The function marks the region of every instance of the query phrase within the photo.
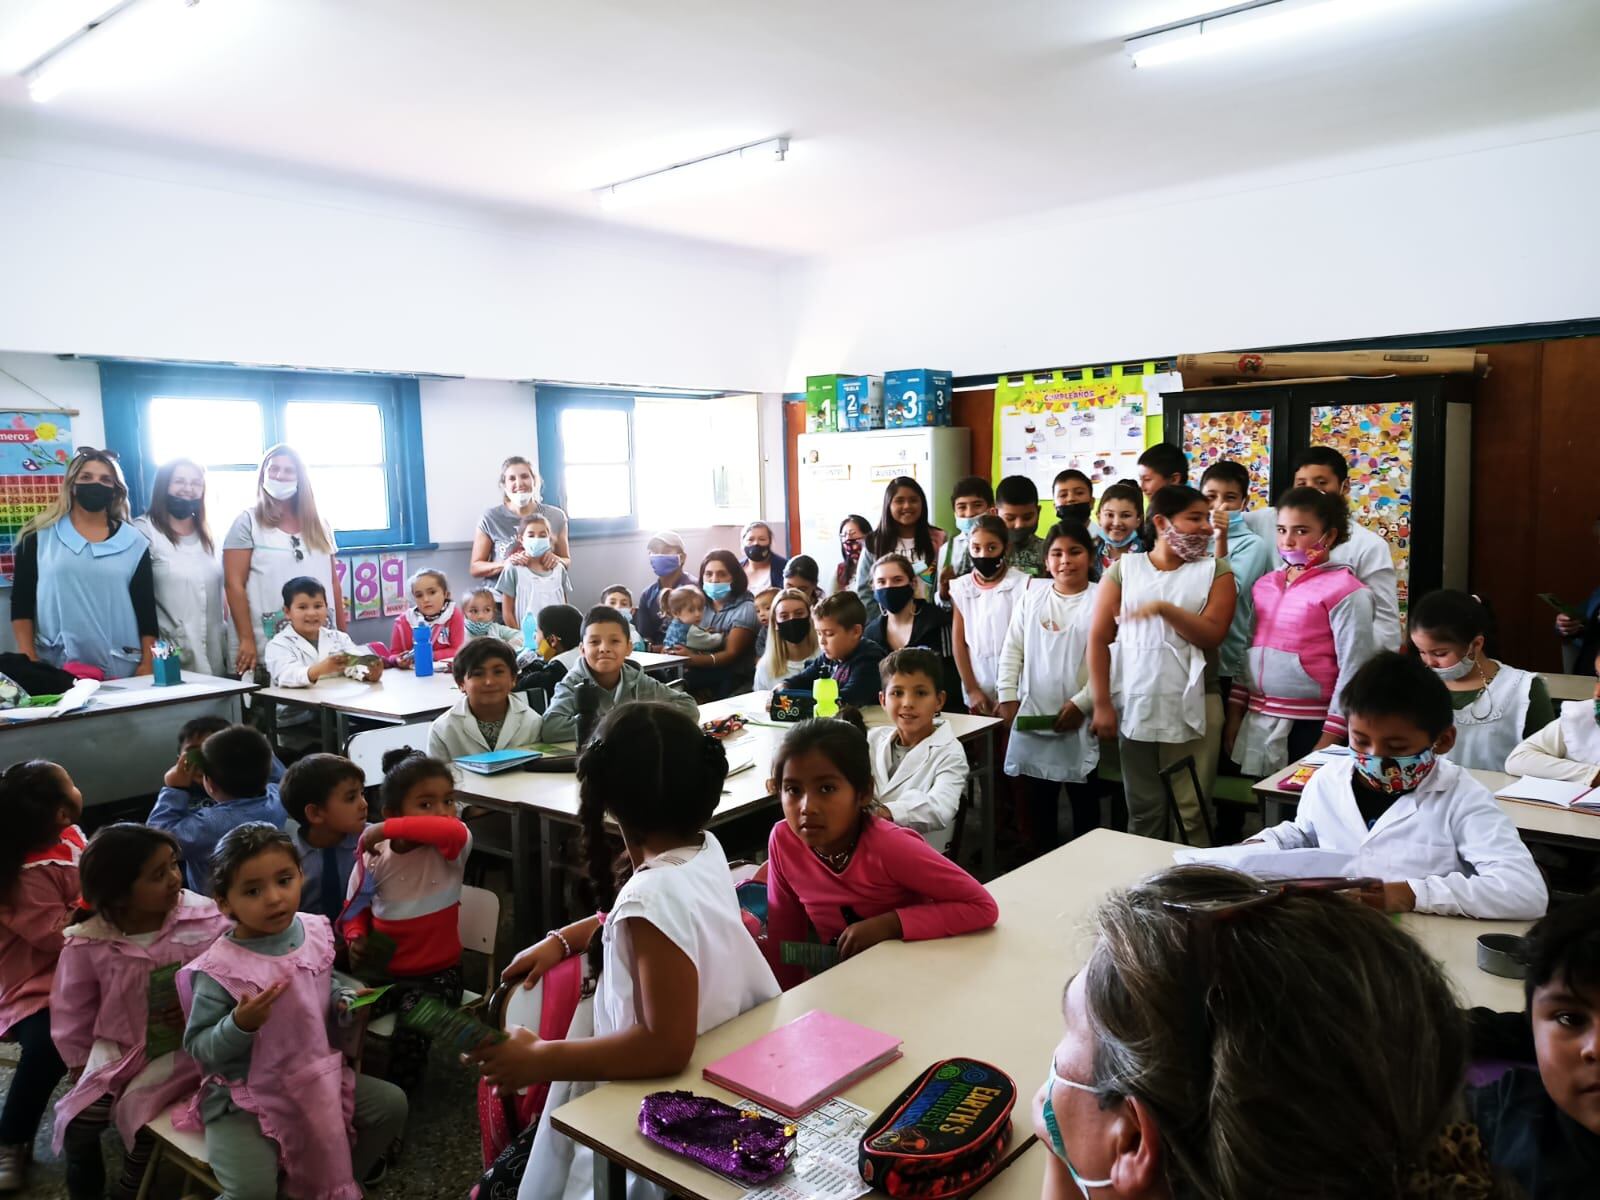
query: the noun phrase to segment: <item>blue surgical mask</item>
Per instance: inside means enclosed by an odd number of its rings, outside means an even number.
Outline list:
[[[1238,532],[1245,528],[1244,512],[1240,511],[1232,511],[1229,513],[1228,524],[1230,533]]]
[[[540,558],[551,550],[552,542],[548,536],[532,536],[524,539],[524,549],[531,557]]]
[[[652,573],[659,578],[664,578],[673,575],[681,566],[681,556],[674,554],[654,554],[649,557]]]
[[[708,582],[703,585],[703,591],[711,601],[720,601],[728,597],[732,589],[732,583],[725,582]]]
[[[980,518],[981,514],[970,516],[955,516],[956,525],[960,533],[970,533],[972,529],[976,527],[977,523]]]
[[[1120,550],[1125,550],[1136,541],[1139,535],[1137,527],[1121,539],[1115,539],[1103,530],[1099,534],[1102,541],[1107,545]]]
[[[495,622],[491,621],[483,621],[468,619],[464,622],[466,630],[469,635],[475,637],[493,634]]]
[[[1086,1180],[1079,1173],[1069,1159],[1053,1109],[1052,1094],[1055,1086],[1064,1086],[1098,1095],[1094,1088],[1058,1076],[1052,1063],[1042,1108],[1042,1117],[1050,1137],[1051,1150],[1065,1165],[1080,1193],[1087,1197],[1089,1188],[1109,1187],[1113,1183],[1110,1179]]]

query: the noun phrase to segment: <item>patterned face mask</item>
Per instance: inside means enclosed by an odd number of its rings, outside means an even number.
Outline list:
[[[1371,786],[1388,795],[1395,796],[1402,795],[1414,790],[1431,774],[1437,764],[1437,756],[1430,746],[1417,754],[1397,756],[1386,756],[1356,752],[1353,756],[1355,768]]]
[[[1168,522],[1160,531],[1165,541],[1183,562],[1193,562],[1205,558],[1210,548],[1212,535],[1209,530],[1195,533],[1182,533]]]
[[[465,623],[465,628],[469,635],[476,637],[490,635],[494,630],[494,621],[481,621],[469,619]]]

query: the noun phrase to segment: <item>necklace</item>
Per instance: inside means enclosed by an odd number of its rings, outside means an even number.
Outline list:
[[[842,871],[849,863],[857,846],[853,844],[845,849],[831,854],[818,850],[813,849],[814,855],[835,873]]]

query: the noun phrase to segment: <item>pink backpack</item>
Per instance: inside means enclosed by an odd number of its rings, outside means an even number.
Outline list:
[[[536,1008],[538,1014],[537,1035],[542,1040],[560,1040],[566,1037],[582,993],[584,956],[578,955],[566,959],[546,974],[532,989],[523,990],[520,983],[500,984],[490,998],[484,1015],[487,1023],[495,1028],[504,1028],[507,1007],[527,1013]],[[483,1163],[487,1169],[518,1136],[538,1122],[549,1093],[549,1084],[537,1084],[520,1093],[506,1093],[480,1079],[476,1085]]]

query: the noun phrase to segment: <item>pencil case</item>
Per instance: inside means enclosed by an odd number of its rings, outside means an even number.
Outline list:
[[[792,723],[810,719],[815,714],[816,702],[814,697],[810,692],[799,689],[779,689],[772,694],[769,715],[774,722]]]
[[[859,1170],[864,1181],[890,1196],[950,1200],[979,1188],[998,1171],[1011,1135],[1011,1115],[1017,1094],[1014,1081],[1000,1069],[975,1060],[956,1058],[934,1063],[870,1123],[859,1146]]]
[[[796,1128],[750,1110],[738,1110],[716,1099],[681,1090],[657,1092],[643,1097],[638,1118],[639,1131],[649,1140],[714,1171],[749,1184],[761,1184],[783,1172],[790,1163],[795,1147]]]

